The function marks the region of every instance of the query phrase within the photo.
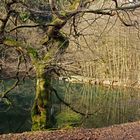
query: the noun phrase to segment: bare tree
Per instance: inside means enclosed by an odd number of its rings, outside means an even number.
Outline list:
[[[14,49],[18,58],[17,60],[17,71],[16,76],[17,80],[12,87],[1,94],[1,98],[6,98],[9,91],[13,89],[17,85],[19,81],[19,68],[23,59],[26,67],[27,61],[27,56],[29,60],[29,58],[35,71],[36,79],[36,95],[33,106],[32,111],[32,123],[33,121],[32,129],[34,130],[45,129],[51,127],[51,105],[52,107],[51,98],[53,93],[55,93],[59,99],[72,109],[74,110],[69,104],[64,102],[58,95],[56,90],[51,86],[51,80],[54,74],[59,75],[59,71],[63,70],[59,64],[62,56],[70,45],[69,44],[72,39],[76,41],[82,36],[87,44],[84,32],[80,32],[80,28],[78,25],[82,22],[82,18],[90,28],[98,20],[99,20],[103,17],[108,17],[104,19],[107,21],[111,17],[118,17],[123,24],[127,26],[133,26],[138,28],[138,21],[131,19],[129,15],[135,11],[139,14],[140,3],[138,2],[130,3],[132,2],[122,2],[115,0],[97,0],[53,0],[43,1],[43,0],[32,2],[34,1],[10,0],[1,0],[0,22],[0,41],[1,49]],[[86,20],[88,14],[92,20]],[[80,43],[76,42],[77,46]],[[106,27],[107,22],[104,26]],[[11,56],[14,54],[10,54]]]

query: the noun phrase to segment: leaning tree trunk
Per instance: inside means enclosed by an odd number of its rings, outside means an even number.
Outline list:
[[[38,60],[37,63],[35,61],[34,67],[35,65],[37,82],[36,85],[36,94],[33,107],[32,110],[32,130],[38,130],[47,129],[52,127],[51,109],[52,105],[51,100],[52,96],[51,91],[51,81],[52,75],[50,71],[49,73],[45,71],[49,66],[49,61],[53,62],[57,60],[58,62],[58,59],[65,51],[69,44],[68,38],[59,31],[58,26],[54,27],[50,27],[47,38],[48,38],[48,41],[44,43],[48,49],[48,51],[41,60]],[[48,65],[45,65],[46,64]]]

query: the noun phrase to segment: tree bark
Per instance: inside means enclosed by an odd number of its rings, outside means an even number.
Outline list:
[[[36,94],[32,110],[32,130],[41,130],[45,129],[50,128],[52,127],[51,116],[51,107],[52,105],[51,100],[50,81],[51,80],[50,77],[45,75],[46,73],[45,74],[45,69],[44,65],[40,64],[36,66]]]
[[[44,44],[48,49],[48,51],[41,60],[34,61],[34,66],[36,70],[36,94],[33,107],[32,110],[32,130],[41,130],[50,128],[53,126],[52,111],[51,113],[52,104],[51,100],[52,96],[51,91],[51,84],[52,74],[50,70],[48,73],[47,68],[49,67],[49,63],[50,61],[53,62],[57,60],[58,62],[58,56],[61,57],[65,51],[69,44],[68,38],[60,32],[58,26],[54,27],[50,27],[50,29],[48,29],[48,41],[45,43]]]

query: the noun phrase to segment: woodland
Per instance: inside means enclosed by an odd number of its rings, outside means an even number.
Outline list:
[[[54,96],[65,106],[70,110],[82,116],[87,116],[94,115],[93,113],[82,111],[75,108],[79,103],[76,104],[76,93],[72,103],[65,99],[59,94],[59,90],[55,87],[56,83],[52,80],[64,81],[72,83],[87,83],[93,85],[97,85],[117,87],[124,87],[134,92],[136,88],[139,94],[140,80],[140,26],[140,0],[55,0],[0,0],[0,104],[0,110],[3,104],[7,104],[6,113],[12,106],[14,110],[14,100],[10,97],[11,92],[16,90],[21,83],[27,79],[34,79],[34,85],[31,86],[34,88],[34,97],[30,111],[29,109],[31,120],[31,131],[52,129],[54,124],[53,107],[52,98]],[[6,88],[3,88],[3,84],[12,79],[12,84],[7,84]],[[137,94],[138,104],[137,106],[140,110],[140,95]],[[81,99],[86,100],[86,95]],[[63,114],[59,117],[63,119]],[[100,93],[102,93],[102,89],[100,89]],[[126,120],[124,116],[122,120]],[[111,101],[111,98],[106,99]]]

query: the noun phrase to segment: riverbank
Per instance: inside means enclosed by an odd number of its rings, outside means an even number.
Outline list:
[[[29,132],[27,132],[19,134],[8,134],[0,135],[0,140],[140,140],[140,121],[137,122],[129,123],[126,124],[116,125],[108,127],[96,129],[85,129],[81,128],[64,130],[48,131]]]
[[[74,83],[89,83],[95,85],[109,86],[116,87],[125,87],[136,88],[140,88],[140,81],[138,80],[134,81],[128,80],[121,81],[121,80],[105,79],[97,79],[88,77],[80,76],[72,76],[68,77],[59,77],[59,80],[63,80]]]

